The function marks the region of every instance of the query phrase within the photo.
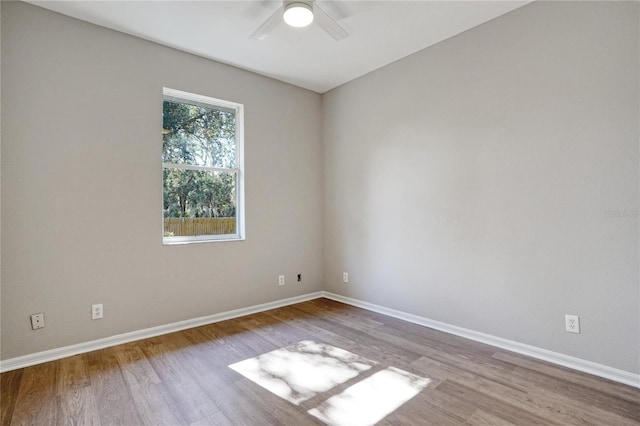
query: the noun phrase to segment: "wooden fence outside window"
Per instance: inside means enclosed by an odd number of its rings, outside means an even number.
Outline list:
[[[220,217],[218,218],[164,218],[164,236],[187,236],[210,235],[214,235],[235,234],[236,230],[236,218]]]

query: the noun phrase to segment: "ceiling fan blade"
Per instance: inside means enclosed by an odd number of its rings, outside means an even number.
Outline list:
[[[285,5],[281,6],[260,25],[250,36],[250,38],[258,40],[262,40],[267,37],[269,33],[275,29],[282,21],[282,18],[284,10],[284,6]]]
[[[348,7],[347,2],[338,0],[314,0],[315,4],[319,3],[323,10],[335,20],[338,21],[349,17],[352,13]]]
[[[314,2],[314,9],[315,21],[318,25],[321,28],[328,34],[337,41],[339,41],[345,38],[349,35],[347,31],[339,24],[327,13],[321,7],[318,2]]]
[[[274,4],[274,0],[256,0],[254,1],[246,2],[246,6],[243,11],[243,16],[250,18],[258,19],[260,17],[264,16],[265,12],[271,10]]]

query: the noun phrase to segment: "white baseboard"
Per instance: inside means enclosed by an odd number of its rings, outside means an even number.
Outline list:
[[[117,335],[0,361],[0,372],[5,372],[125,343],[144,339],[252,314],[324,297],[333,300],[448,333],[566,367],[635,387],[640,389],[640,375],[555,352],[444,323],[371,303],[325,291],[321,291],[295,297],[178,322]]]
[[[104,348],[174,332],[244,316],[323,297],[323,292],[316,292],[304,295],[220,313],[135,331],[116,335],[91,341],[35,353],[0,361],[0,372],[5,372],[63,358]]]
[[[393,309],[325,291],[321,292],[323,297],[413,323],[431,328],[503,349],[597,376],[638,388],[640,388],[640,374],[636,374],[578,358],[536,347],[448,324]]]

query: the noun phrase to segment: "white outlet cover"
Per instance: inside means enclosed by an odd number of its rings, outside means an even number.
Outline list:
[[[280,286],[286,285],[285,284],[285,276],[283,275],[279,275],[279,277],[278,282]]]
[[[580,332],[580,324],[579,317],[576,315],[565,315],[565,328],[566,332],[579,334]]]
[[[349,281],[348,273],[347,272],[343,272],[343,281],[344,283],[348,283]]]
[[[42,328],[44,328],[44,315],[43,313],[40,313],[36,314],[32,314],[31,317],[31,321],[32,329],[34,330]]]
[[[92,319],[94,320],[103,318],[103,304],[93,304],[92,307]]]

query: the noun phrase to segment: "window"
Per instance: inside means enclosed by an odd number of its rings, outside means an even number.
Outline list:
[[[163,224],[163,244],[227,240],[244,239],[243,206],[243,158],[242,154],[243,140],[243,105],[175,90],[164,88],[163,93]]]

